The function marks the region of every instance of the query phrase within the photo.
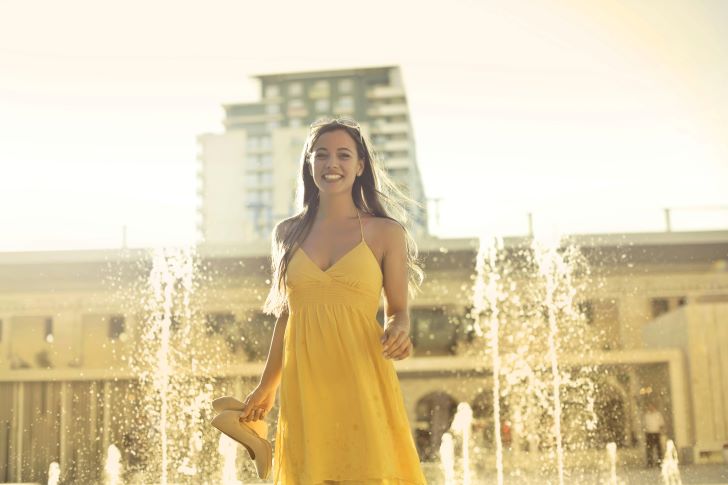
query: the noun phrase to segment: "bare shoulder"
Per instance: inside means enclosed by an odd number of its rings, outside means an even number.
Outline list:
[[[398,221],[384,217],[368,216],[370,229],[366,232],[370,233],[370,238],[378,243],[382,253],[385,253],[401,244],[405,238],[405,232],[403,227]]]
[[[273,231],[273,236],[277,241],[281,241],[286,236],[293,226],[293,225],[296,220],[296,215],[282,220],[277,223]]]

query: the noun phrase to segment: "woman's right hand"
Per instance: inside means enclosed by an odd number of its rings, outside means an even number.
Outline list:
[[[276,388],[268,389],[257,386],[254,390],[249,393],[247,397],[243,401],[244,407],[239,419],[240,422],[247,421],[256,421],[265,417],[274,406],[276,394]]]

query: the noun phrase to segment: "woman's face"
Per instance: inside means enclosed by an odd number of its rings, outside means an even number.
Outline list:
[[[363,171],[363,161],[358,159],[356,143],[344,129],[337,129],[320,135],[310,151],[314,154],[310,159],[312,176],[316,185],[321,192],[332,193],[350,191],[357,175]],[[326,177],[327,173],[332,175],[330,180]]]

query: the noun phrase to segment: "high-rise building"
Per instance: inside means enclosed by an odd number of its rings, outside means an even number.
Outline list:
[[[295,192],[300,176],[300,157],[310,123],[323,116],[349,116],[358,120],[365,135],[369,137],[386,171],[408,196],[418,201],[426,200],[416,159],[413,132],[400,69],[396,66],[259,75],[262,101],[225,105],[224,133],[198,136],[201,150],[199,154],[198,193],[200,200],[198,228],[204,244],[230,244],[267,240],[276,222],[296,212]],[[411,230],[415,237],[427,234],[427,213],[424,205],[410,208]]]

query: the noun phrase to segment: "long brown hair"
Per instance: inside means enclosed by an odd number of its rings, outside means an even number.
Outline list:
[[[313,179],[309,162],[311,155],[311,149],[322,134],[336,130],[345,130],[356,143],[358,158],[364,160],[364,169],[361,175],[356,178],[352,188],[352,196],[355,206],[361,211],[377,217],[384,217],[399,223],[404,229],[407,248],[408,280],[408,295],[413,298],[421,289],[424,274],[418,260],[418,248],[407,227],[409,220],[406,205],[411,204],[422,207],[421,203],[409,197],[396,185],[379,165],[378,158],[371,144],[358,127],[353,127],[334,119],[325,124],[316,124],[311,128],[304,145],[300,159],[301,179],[297,189],[297,199],[301,208],[299,213],[278,223],[272,234],[271,255],[271,288],[262,309],[264,313],[279,317],[283,311],[288,309],[285,287],[288,264],[299,244],[305,240],[313,224],[319,204],[319,191]]]

